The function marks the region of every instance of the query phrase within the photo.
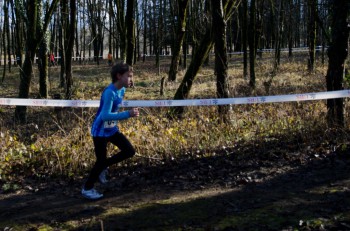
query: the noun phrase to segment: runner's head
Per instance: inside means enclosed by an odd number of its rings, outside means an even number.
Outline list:
[[[127,64],[125,63],[118,63],[112,67],[111,72],[112,83],[117,84],[115,85],[119,88],[124,87],[129,87],[133,85],[133,80],[132,82],[133,74],[133,68]]]

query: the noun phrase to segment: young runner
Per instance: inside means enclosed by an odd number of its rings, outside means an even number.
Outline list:
[[[86,198],[91,199],[98,199],[104,196],[94,189],[94,183],[98,180],[103,184],[107,183],[106,175],[108,166],[118,163],[133,156],[135,154],[135,150],[129,140],[118,130],[117,121],[139,116],[138,108],[133,108],[127,111],[118,112],[119,106],[123,99],[125,92],[125,88],[132,86],[132,82],[133,72],[132,67],[127,64],[119,63],[112,67],[111,71],[112,83],[105,88],[102,94],[99,107],[91,129],[95,150],[96,162],[92,169],[88,178],[81,191],[82,195]],[[117,146],[120,150],[120,152],[107,159],[107,145],[109,142]]]

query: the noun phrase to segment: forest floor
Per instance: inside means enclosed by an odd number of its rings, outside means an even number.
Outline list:
[[[222,145],[199,152],[188,152],[189,148],[183,148],[175,158],[150,158],[140,155],[135,156],[132,162],[110,168],[110,182],[106,185],[97,185],[97,189],[105,194],[101,200],[89,201],[81,196],[80,191],[87,173],[67,176],[47,174],[33,176],[14,174],[9,182],[0,179],[0,231],[29,230],[128,230],[132,231],[145,230],[306,230],[350,230],[350,150],[349,133],[347,129],[314,128],[311,120],[309,127],[296,128],[296,132],[289,131],[259,139],[233,140],[233,145],[226,147]],[[285,81],[281,79],[275,80],[285,86],[280,93],[315,91],[322,91],[319,86],[324,87],[324,70],[311,78],[299,66],[295,67],[302,77],[297,77],[295,87],[287,82],[293,77],[289,74],[294,66],[285,68]],[[87,87],[90,92],[81,90],[77,98],[98,99],[102,87],[95,85],[106,77],[94,78],[99,72],[108,73],[109,66],[94,72],[94,66],[77,76],[81,79],[87,79],[88,72],[92,77]],[[43,121],[39,128],[33,128],[33,123],[22,127],[14,125],[15,133],[24,142],[32,140],[31,130],[36,129],[39,137],[50,137]],[[6,132],[7,126],[11,130],[9,111],[13,113],[13,108],[0,109],[0,131]],[[0,97],[16,97],[17,93],[9,88],[17,89],[18,83],[7,77],[7,83],[0,93]],[[139,88],[144,90],[146,96],[158,94],[158,86],[152,88],[154,80],[139,82]],[[302,108],[299,104],[293,104],[299,111],[307,111],[299,116],[305,120],[314,116],[315,111],[311,104]],[[256,116],[265,118],[265,114],[258,114],[253,109],[251,115],[237,107],[236,113],[243,113],[242,117]],[[62,141],[57,140],[58,147],[69,141],[69,132],[62,134]],[[275,111],[271,110],[264,121],[277,121]],[[259,117],[254,120],[243,120],[251,124],[239,126],[254,126]],[[297,118],[292,116],[293,109],[285,113],[285,117]],[[207,94],[209,83],[198,95]],[[32,122],[39,121],[37,114],[32,113]],[[292,129],[295,123],[290,122],[288,128]],[[256,137],[260,132],[253,127]],[[237,131],[238,136],[246,134]],[[309,84],[316,80],[321,83]],[[135,91],[134,98],[139,98]],[[322,120],[316,116],[315,121]],[[67,129],[61,126],[58,130]],[[168,97],[174,94],[170,91]],[[278,107],[272,104],[271,108]],[[282,105],[281,110],[286,108]]]
[[[350,152],[346,148],[340,151],[330,146],[323,144],[305,147],[292,141],[272,141],[261,147],[252,145],[235,147],[229,150],[214,150],[218,154],[214,157],[188,157],[174,161],[124,167],[112,170],[110,183],[106,186],[97,186],[106,195],[103,199],[96,201],[88,201],[80,195],[82,179],[65,181],[61,179],[23,179],[17,189],[0,195],[0,228],[4,230],[350,230]]]

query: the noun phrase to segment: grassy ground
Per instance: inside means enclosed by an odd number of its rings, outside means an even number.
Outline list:
[[[325,121],[326,109],[325,101],[247,105],[236,105],[232,108],[231,121],[227,124],[219,123],[216,107],[187,107],[183,120],[169,120],[166,116],[167,108],[142,108],[140,117],[120,123],[120,128],[131,140],[137,151],[137,157],[111,168],[111,183],[107,186],[97,186],[105,194],[105,198],[96,202],[89,202],[80,198],[80,188],[94,160],[92,142],[89,132],[96,108],[82,109],[65,108],[60,112],[51,108],[28,108],[28,124],[22,125],[14,123],[12,119],[14,107],[0,106],[1,161],[0,166],[0,229],[25,230],[321,230],[345,230],[350,228],[349,173],[348,113],[346,116],[346,127],[341,129],[328,128]],[[231,57],[229,76],[232,97],[290,94],[324,91],[326,68],[319,64],[314,73],[307,73],[305,62],[297,58],[291,61],[284,60],[269,89],[263,83],[271,78],[272,62],[268,57],[257,61],[257,87],[255,91],[249,90],[247,80],[243,79],[240,57]],[[161,77],[166,76],[169,60],[162,59],[159,76],[152,60],[134,65],[136,88],[127,90],[127,99],[172,99],[185,71],[180,70],[178,82],[167,84],[164,97],[159,94]],[[74,99],[99,99],[102,90],[109,82],[109,67],[105,64],[99,65],[74,65]],[[215,98],[215,77],[211,66],[202,69],[195,81],[190,98]],[[14,68],[13,72],[7,75],[4,83],[0,85],[0,97],[17,97],[18,71]],[[59,67],[50,67],[50,95],[64,92],[58,87]],[[38,90],[38,76],[35,72],[31,88],[31,97],[36,97]],[[110,145],[110,153],[118,152]]]

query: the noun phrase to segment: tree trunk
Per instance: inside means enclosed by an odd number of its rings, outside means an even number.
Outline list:
[[[154,28],[155,30],[155,25],[154,18],[156,17],[151,17],[154,15],[153,8],[151,5],[153,2],[153,0],[150,0],[150,4],[151,3],[148,9],[149,23],[148,31],[149,43],[149,50],[148,54],[150,55],[154,55],[153,48],[154,40],[154,36],[153,34],[155,33]]]
[[[65,28],[66,33],[65,36],[65,75],[66,85],[65,98],[67,99],[71,99],[72,93],[73,78],[72,73],[72,62],[73,48],[75,37],[76,13],[76,4],[75,0],[70,0],[69,8],[70,16],[70,21],[68,15],[68,10],[67,12],[67,16]]]
[[[134,1],[136,0],[127,0],[127,10],[126,17],[127,37],[127,52],[126,63],[130,65],[130,66],[133,65],[134,52],[135,46],[135,29],[134,10]]]
[[[89,19],[91,30],[92,40],[90,44],[92,43],[93,47],[93,53],[94,57],[93,60],[97,63],[95,64],[99,65],[100,59],[100,52],[102,48],[102,44],[103,34],[102,36],[104,23],[102,17],[101,19],[102,7],[102,1],[100,0],[96,5],[96,1],[88,0],[87,2],[88,14],[90,18],[90,21]]]
[[[137,61],[139,62],[141,58],[141,46],[140,42],[141,32],[141,28],[138,23],[141,19],[140,20],[140,15],[139,8],[137,7],[135,7],[136,22],[134,26],[135,26],[136,33],[136,37],[135,40],[136,46],[134,54],[134,63],[132,64],[136,64],[136,60]]]
[[[242,18],[243,16],[242,23],[242,36],[243,54],[243,76],[246,80],[248,77],[248,52],[247,48],[248,32],[248,10],[247,1],[243,1],[242,4]]]
[[[256,18],[255,9],[256,5],[255,1],[257,0],[251,0],[250,13],[250,31],[249,48],[250,68],[250,79],[249,84],[252,89],[255,89],[256,82],[255,77],[255,70],[256,44],[255,40],[256,32]]]
[[[37,45],[36,38],[37,33],[38,13],[38,6],[36,0],[29,1],[26,9],[28,18],[27,25],[27,34],[25,59],[23,65],[21,69],[20,77],[19,94],[18,98],[28,98],[30,90],[30,86],[32,75],[32,65],[34,61],[35,54]],[[26,115],[27,107],[23,106],[16,106],[15,113],[15,119],[22,123],[26,123],[27,119]]]
[[[300,20],[301,14],[300,10],[301,8],[301,2],[300,0],[296,0],[295,5],[296,10],[295,11],[295,20],[296,18],[295,25],[295,32],[294,30],[295,36],[295,45],[296,47],[300,47],[301,45],[301,24]]]
[[[206,32],[197,49],[194,55],[183,79],[181,83],[174,96],[174,100],[179,100],[188,98],[189,93],[191,89],[194,79],[204,62],[213,46],[213,42],[211,29],[211,25],[207,25]],[[184,111],[184,107],[174,107],[169,110],[169,115],[173,117],[180,117]]]
[[[308,39],[309,53],[308,68],[309,72],[310,72],[314,71],[315,67],[315,54],[316,34],[316,24],[317,4],[317,0],[309,0],[307,1],[308,5]]]
[[[9,15],[8,8],[9,10],[9,2],[8,0],[4,3],[5,5],[4,10],[6,10],[5,13],[5,20],[4,24],[6,27],[7,46],[7,50],[8,64],[8,68],[10,74],[11,72],[12,63],[11,61],[12,57],[11,56],[11,42],[10,38],[11,36],[10,32]]]
[[[17,64],[20,68],[22,66],[23,46],[23,37],[24,39],[23,20],[22,15],[20,7],[12,3],[14,2],[12,0],[11,3],[12,8],[15,8],[16,21],[15,25],[16,37],[16,56]],[[16,3],[17,5],[17,0]]]
[[[39,78],[39,97],[42,98],[47,98],[48,96],[48,35],[45,30],[45,35],[39,44],[38,57],[37,64],[38,62]],[[39,2],[38,6],[38,10],[40,13],[43,9],[43,2]],[[39,30],[41,31],[43,30],[42,26],[43,26],[41,22],[39,22],[38,25]]]
[[[40,44],[38,54],[38,59],[39,79],[39,94],[40,98],[47,98],[48,96],[48,43],[46,39],[44,38]]]
[[[143,13],[144,26],[143,31],[143,62],[145,62],[145,60],[147,52],[147,2],[149,1],[145,0],[143,2],[144,6]]]
[[[158,22],[154,24],[157,24],[156,29],[156,33],[154,34],[155,38],[154,40],[155,42],[155,47],[154,49],[156,53],[156,64],[158,71],[158,76],[160,73],[160,62],[161,44],[161,36],[162,30],[161,26],[162,22],[161,9],[161,3],[159,6],[158,13],[157,10],[157,2],[158,1],[154,0],[154,16],[159,14],[158,19],[159,20],[155,20],[158,18],[154,17],[154,21],[156,22],[156,21]]]
[[[15,41],[15,36],[14,21],[13,21],[12,21],[11,30],[11,45],[12,49],[11,50],[12,58],[11,62],[13,62],[13,65],[17,66],[16,65],[16,56]],[[12,16],[13,20],[14,20],[15,16],[14,17],[14,13],[12,10]]]
[[[274,63],[273,76],[277,73],[280,63],[281,54],[281,50],[283,31],[283,0],[280,0],[279,3],[278,13],[277,20],[276,34],[275,39],[276,37],[275,46],[275,56]],[[271,80],[272,82],[272,79]]]
[[[134,65],[138,62],[136,61],[140,61],[140,28],[138,24],[139,20],[140,20],[139,15],[139,11],[138,7],[135,7],[134,10],[134,17],[136,17],[136,19],[134,21],[134,42],[133,57],[133,61],[132,65]]]
[[[57,15],[58,14],[54,15],[53,24],[52,24],[50,29],[51,33],[51,36],[49,46],[49,53],[53,53],[53,55],[55,50],[56,36],[56,32],[57,28],[56,30],[57,20]]]
[[[79,16],[79,11],[76,12],[75,21],[75,55],[76,59],[75,60],[80,62],[81,58],[80,59],[79,40],[78,25],[78,21],[80,14]],[[80,4],[78,0],[78,6],[77,6],[78,8],[82,6]]]
[[[275,44],[274,42],[275,40],[275,20],[276,22],[275,15],[275,4],[273,0],[269,0],[268,7],[268,17],[267,21],[268,25],[266,33],[266,47],[267,49],[271,49],[274,48]]]
[[[312,72],[314,71],[315,55],[316,32],[316,24],[317,4],[317,0],[308,0],[308,40],[309,52],[308,69],[311,73]]]
[[[172,51],[172,59],[171,63],[168,77],[168,81],[175,81],[178,70],[181,48],[182,47],[185,36],[186,26],[186,17],[188,8],[188,4],[189,0],[178,0],[178,6],[179,12],[177,16],[178,20],[177,29],[177,37],[175,41],[174,47]]]
[[[294,13],[293,4],[293,0],[289,0],[288,5],[289,10],[288,15],[288,49],[288,57],[291,58],[293,57],[293,32],[295,28],[293,17],[293,11]]]
[[[232,32],[233,24],[233,19],[230,19],[228,22],[228,32],[227,30],[228,36],[227,35],[228,39],[228,49],[230,59],[232,57],[233,47],[233,30]]]
[[[103,60],[104,43],[105,29],[103,28],[106,28],[106,17],[107,13],[106,12],[103,8],[102,3],[107,1],[102,1],[98,4],[101,6],[98,10],[99,11],[98,16],[98,31],[99,37],[98,35],[99,41],[99,53],[98,58],[99,62],[102,58]]]
[[[264,7],[263,6],[264,0],[259,0],[261,1],[257,1],[256,6],[257,6],[256,9],[256,32],[255,36],[256,39],[255,44],[256,50],[256,55],[258,55],[261,60],[262,58],[262,53],[261,48],[262,50],[262,43],[263,25],[263,21],[264,21],[262,17]]]
[[[227,79],[228,73],[227,47],[226,36],[226,23],[224,18],[224,14],[222,0],[211,0],[212,6],[212,13],[213,21],[212,26],[213,26],[212,30],[214,34],[215,48],[215,72],[217,76],[217,94],[218,98],[229,98],[229,88]],[[218,110],[219,118],[224,122],[229,122],[229,111],[230,105],[219,105]]]
[[[113,9],[113,4],[112,0],[107,1],[109,2],[108,6],[109,12],[109,28],[110,32],[109,30],[108,43],[108,53],[111,54],[112,54],[113,49],[112,46],[112,40],[113,26],[112,24],[114,20],[113,14],[114,16]]]
[[[82,39],[82,43],[80,44],[82,44],[81,48],[82,46],[82,56],[84,61],[85,61],[86,51],[86,30],[85,26],[86,28],[85,12],[85,0],[83,2],[83,16],[82,20],[83,20],[82,26],[83,24],[83,29],[82,34],[83,32]]]
[[[20,76],[21,79],[19,87],[19,94],[18,98],[24,98],[24,99],[28,98],[30,90],[30,84],[32,76],[32,65],[34,61],[35,54],[34,51],[32,51],[28,50],[27,52],[26,50],[24,62],[21,69],[22,69]],[[26,115],[27,107],[25,106],[16,106],[15,113],[15,119],[22,123],[26,123],[27,119]],[[30,47],[27,44],[26,48]]]
[[[120,0],[116,0],[117,8],[117,26],[120,38],[119,42],[120,48],[120,58],[124,63],[126,60],[126,52],[127,40],[126,29],[124,13],[124,1]]]
[[[174,96],[174,100],[178,100],[188,98],[194,79],[203,64],[207,58],[209,53],[212,48],[214,43],[213,39],[212,26],[213,28],[211,21],[209,21],[206,26],[206,30],[192,58],[191,62],[181,83]],[[233,10],[236,6],[234,5],[235,1],[231,0],[232,1],[226,1],[223,8],[224,10],[225,16],[224,20],[225,22],[231,17]],[[181,117],[184,111],[184,107],[172,107],[167,114],[171,117]],[[226,87],[220,86],[224,89]],[[207,11],[210,12],[210,10]]]
[[[331,27],[332,35],[331,33],[332,38],[330,46],[328,50],[329,63],[326,77],[327,87],[327,91],[341,90],[343,89],[342,82],[343,81],[344,65],[345,60],[348,54],[348,50],[349,27],[347,22],[349,15],[349,4],[348,0],[332,0],[332,23]],[[344,125],[343,98],[336,99],[327,99],[327,120],[329,126],[339,126],[343,127]]]
[[[48,11],[45,15],[43,27],[42,31],[38,30],[37,31],[38,20],[40,20],[40,12],[38,12],[38,0],[31,0],[27,2],[27,7],[25,10],[26,16],[28,20],[26,21],[27,25],[27,34],[25,59],[22,67],[20,71],[19,98],[28,98],[30,90],[30,86],[32,75],[32,64],[34,61],[35,53],[39,43],[42,39],[44,35],[43,31],[46,31],[53,12],[57,5],[58,0],[54,0],[51,5]],[[26,116],[27,106],[16,106],[15,113],[15,119],[20,121],[21,123],[25,123],[27,119]]]
[[[4,65],[3,74],[1,82],[5,82],[4,81],[6,75],[6,71],[7,61],[6,62],[7,56],[7,49],[5,49],[11,45],[7,44],[6,43],[6,35],[8,30],[7,29],[9,23],[8,18],[8,8],[6,0],[4,3],[3,9],[4,7],[4,19],[2,40],[4,53]],[[2,58],[0,55],[0,59]]]
[[[187,40],[187,36],[186,36],[183,43],[182,49],[183,51],[182,50],[183,56],[183,65],[182,65],[185,70],[187,67],[187,55],[188,51],[187,47],[188,49]],[[180,59],[179,61],[179,66],[180,64]]]
[[[67,0],[61,0],[60,5],[61,9],[60,14],[60,22],[61,22],[59,26],[59,43],[60,69],[60,87],[63,88],[66,86],[65,75],[65,51],[64,53],[65,45],[65,41],[64,36],[66,32],[65,31],[66,29],[64,25],[66,24],[65,21],[67,16],[65,17],[67,10],[68,9],[64,9],[67,7]]]
[[[1,26],[2,22],[3,24],[1,17],[0,18],[0,56],[1,58],[2,56],[3,48],[2,44],[3,40],[2,37],[3,39],[3,28]],[[2,66],[2,59],[0,58],[0,66]]]

